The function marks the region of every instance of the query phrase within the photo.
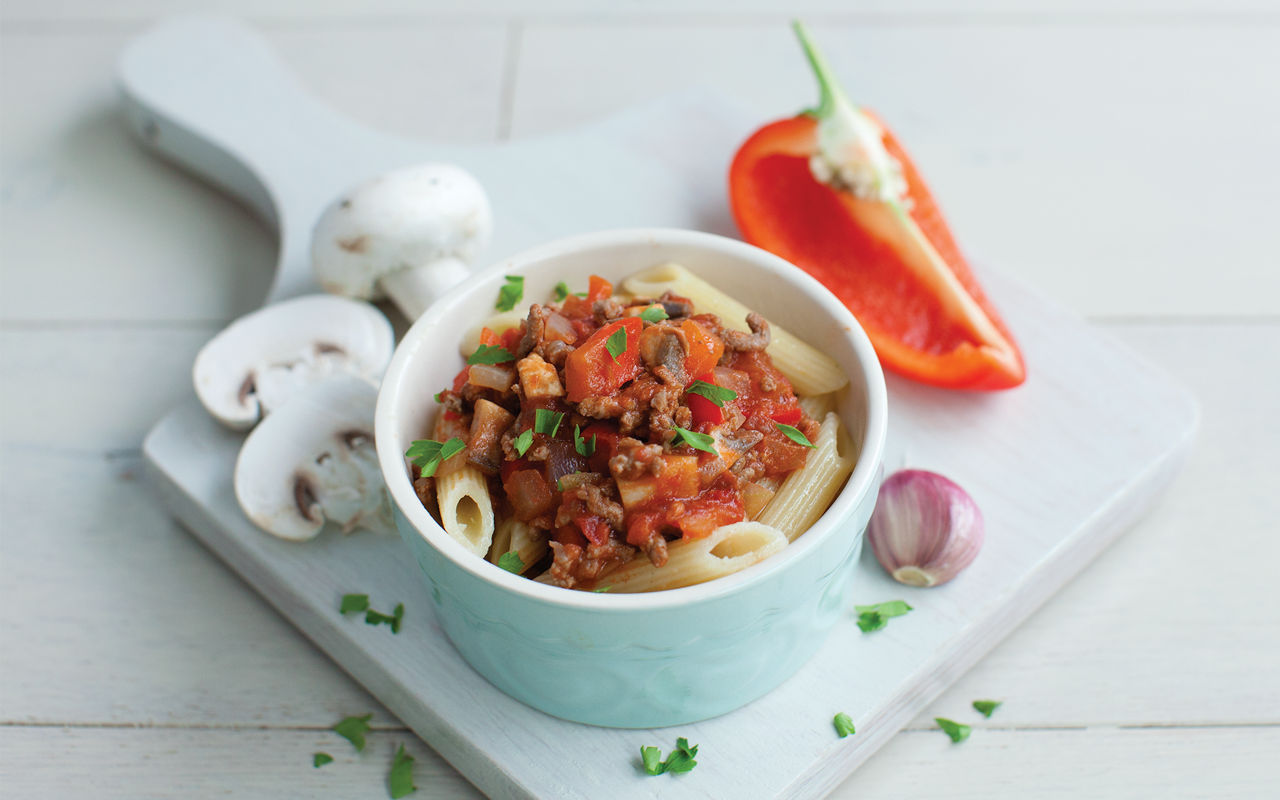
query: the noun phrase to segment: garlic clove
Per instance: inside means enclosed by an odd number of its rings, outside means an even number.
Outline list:
[[[984,524],[981,511],[965,490],[944,476],[924,470],[900,470],[884,481],[879,491],[877,504],[868,526],[867,536],[874,555],[885,570],[898,582],[919,587],[937,586],[950,581],[975,559],[984,541]]]

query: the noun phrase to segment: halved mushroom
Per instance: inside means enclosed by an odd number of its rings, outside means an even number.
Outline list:
[[[316,276],[327,292],[363,299],[377,299],[387,294],[411,322],[416,319],[434,300],[469,274],[468,264],[487,243],[492,226],[490,206],[482,185],[466,171],[450,164],[428,163],[395,171],[363,183],[335,201],[323,212],[312,233],[312,260]]]
[[[389,322],[379,310],[368,304],[319,293],[278,303],[244,316],[220,332],[199,351],[192,368],[196,393],[208,412],[226,426],[239,430],[251,428],[260,418],[280,406],[299,389],[335,375],[350,374],[376,384],[390,360],[395,339]]]
[[[258,527],[281,538],[299,541],[313,538],[322,530],[326,519],[339,524],[346,533],[358,527],[373,530],[391,529],[389,502],[374,449],[373,428],[377,389],[359,378],[341,375],[311,386],[267,418],[248,435],[240,451],[235,468],[234,491],[242,510]]]

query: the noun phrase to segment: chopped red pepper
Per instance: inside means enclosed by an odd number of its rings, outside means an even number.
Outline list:
[[[606,396],[615,392],[639,373],[640,367],[638,348],[639,337],[644,323],[637,317],[630,317],[613,322],[599,329],[582,344],[567,356],[565,364],[565,377],[568,402],[577,403],[588,397]],[[625,347],[616,357],[608,351],[608,339],[620,330],[626,331]]]
[[[713,425],[723,423],[725,419],[723,408],[717,405],[709,399],[697,394],[686,393],[684,397],[685,402],[692,414],[694,424],[708,423]],[[713,372],[707,372],[698,376],[695,380],[715,385],[715,376]]]
[[[869,112],[849,104],[801,26],[796,28],[821,84],[822,102],[817,111],[768,124],[753,134],[739,149],[730,168],[730,198],[734,216],[745,239],[794,263],[822,282],[858,317],[885,367],[914,379],[947,388],[991,390],[1015,387],[1025,380],[1025,365],[1014,339],[975,279],[921,176],[895,136]],[[810,160],[820,154],[818,124],[837,124],[847,112],[884,130],[879,143],[900,164],[907,191],[902,198],[859,197],[851,191],[816,178]]]
[[[574,517],[573,521],[578,527],[589,542],[596,545],[604,544],[609,538],[612,529],[607,521],[596,515],[583,515]]]
[[[702,375],[712,370],[719,361],[724,350],[724,342],[704,326],[695,320],[688,319],[681,322],[681,329],[688,343],[688,352],[685,363],[687,375]]]

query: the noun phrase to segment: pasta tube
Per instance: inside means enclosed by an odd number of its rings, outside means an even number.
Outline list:
[[[840,419],[832,412],[826,415],[816,440],[804,466],[787,477],[772,500],[759,515],[758,522],[779,528],[790,542],[810,527],[826,510],[854,467],[854,458],[847,455],[852,449],[846,437],[842,437]]]
[[[641,592],[662,590],[697,584],[737,572],[782,550],[788,543],[785,535],[775,528],[756,522],[739,522],[717,528],[710,536],[700,539],[684,539],[668,544],[668,561],[663,567],[656,567],[646,558],[638,557],[600,578],[598,582],[601,587],[608,586],[610,592]]]

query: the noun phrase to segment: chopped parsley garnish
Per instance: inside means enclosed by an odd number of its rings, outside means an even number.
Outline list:
[[[533,437],[533,433],[532,429],[526,429],[517,436],[514,441],[514,446],[516,451],[519,456],[523,456],[528,450],[532,443]]]
[[[520,574],[526,566],[516,551],[512,550],[502,554],[497,561],[497,566],[509,572],[516,574]]]
[[[400,629],[404,613],[404,607],[402,602],[395,607],[392,615],[387,615],[372,609],[366,610],[365,622],[369,625],[387,624],[391,627],[393,634],[398,633]]]
[[[313,757],[313,767],[318,768],[334,761],[334,758],[329,754],[322,752],[316,752]]]
[[[535,410],[535,419],[534,432],[554,437],[565,415],[565,412],[556,412],[540,408]]]
[[[497,311],[511,311],[522,298],[524,280],[524,276],[505,276],[506,283],[499,289],[498,299],[495,305]]]
[[[683,444],[687,444],[695,449],[714,454],[718,452],[714,446],[714,437],[709,435],[687,430],[677,426],[672,426],[676,434],[672,441],[673,447]]]
[[[343,614],[354,612],[361,612],[366,611],[369,607],[369,598],[367,594],[343,594],[340,604],[340,613]]]
[[[646,772],[650,775],[659,775],[665,773],[683,773],[691,771],[698,763],[695,759],[698,749],[697,745],[690,747],[687,738],[679,737],[675,748],[664,762],[661,758],[661,750],[657,747],[647,746],[641,747],[641,757]]]
[[[794,442],[803,446],[810,448],[816,447],[801,431],[794,427],[783,423],[775,423],[776,427],[786,436]]]
[[[559,281],[554,288],[554,299],[558,302],[564,301],[571,294],[584,298],[588,295],[584,292],[574,293],[570,292],[568,285],[563,281]]]
[[[607,585],[602,587],[598,587],[592,590],[595,593],[605,593],[610,591],[612,585]]]
[[[857,625],[864,633],[882,629],[887,625],[888,619],[904,615],[913,609],[906,602],[898,600],[864,606],[855,606],[855,610],[858,614]]]
[[[574,445],[577,453],[585,458],[589,458],[594,455],[596,449],[597,439],[597,434],[593,434],[589,442],[582,438],[579,425],[575,425],[574,430]]]
[[[365,744],[365,735],[370,729],[369,722],[372,717],[372,712],[363,715],[347,717],[334,725],[331,729],[350,741],[357,751],[363,751]]]
[[[443,391],[435,393],[433,397],[436,403],[443,403]]]
[[[615,332],[608,337],[605,344],[607,350],[615,362],[627,349],[628,339],[627,331],[625,326],[620,326]]]
[[[514,361],[515,357],[511,352],[500,346],[481,344],[477,349],[467,360],[467,365],[491,365]]]
[[[406,753],[404,746],[402,743],[394,756],[393,763],[388,778],[388,784],[390,795],[393,799],[404,797],[416,791],[417,787],[413,784],[413,767],[415,759]]]
[[[1002,701],[984,700],[977,700],[972,703],[974,709],[983,714],[985,718],[990,718],[993,712],[1002,705]]]
[[[686,389],[687,393],[701,396],[708,400],[718,407],[723,407],[725,403],[738,397],[737,393],[733,390],[700,380],[698,380]]]
[[[439,465],[450,458],[465,450],[466,446],[465,442],[459,437],[454,437],[443,443],[428,439],[414,441],[407,450],[405,455],[411,462],[419,466],[423,477],[429,477],[434,475]]]
[[[643,320],[650,323],[655,323],[663,320],[670,319],[663,305],[652,305],[641,312],[640,317]]]
[[[845,712],[835,714],[833,721],[833,725],[840,738],[844,738],[856,732],[854,724],[850,717]]]
[[[970,726],[958,723],[945,718],[935,718],[935,721],[939,726],[951,739],[953,743],[957,743],[967,739],[970,735],[972,730]]]

